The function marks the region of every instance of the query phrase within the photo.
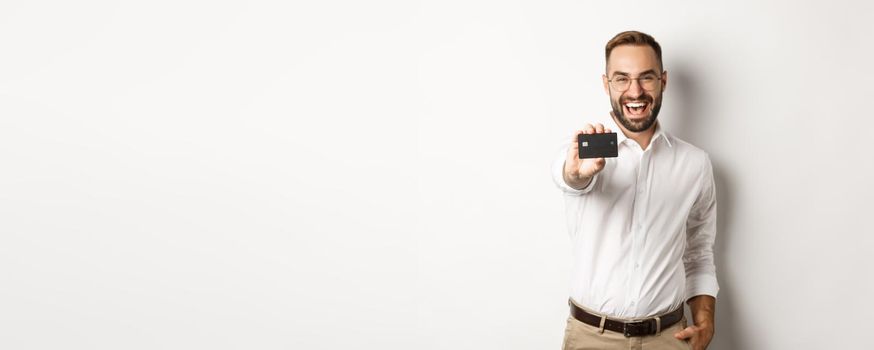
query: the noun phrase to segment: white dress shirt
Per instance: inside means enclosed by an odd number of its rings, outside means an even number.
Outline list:
[[[618,158],[607,158],[605,168],[582,190],[574,190],[564,180],[562,175],[568,144],[563,147],[552,168],[553,180],[564,193],[568,232],[571,238],[573,262],[570,291],[570,297],[580,305],[605,315],[622,318],[640,318],[666,313],[680,306],[686,299],[699,295],[717,296],[718,288],[712,249],[716,232],[716,195],[710,159],[704,151],[664,132],[658,124],[649,146],[644,151],[636,141],[626,137],[612,119],[602,123],[617,134]]]

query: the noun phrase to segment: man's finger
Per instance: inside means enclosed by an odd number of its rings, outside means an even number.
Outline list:
[[[604,158],[595,158],[594,161],[595,159],[596,170],[599,171],[603,169],[606,164],[606,162]]]
[[[604,127],[603,125],[599,123],[595,123],[594,125],[594,129],[596,133],[604,133]]]
[[[675,333],[675,338],[680,339],[686,339],[690,338],[697,332],[697,328],[694,326],[690,326],[679,332]]]

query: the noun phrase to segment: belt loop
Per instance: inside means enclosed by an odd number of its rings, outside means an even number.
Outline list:
[[[661,329],[661,319],[659,316],[655,316],[656,324],[657,325],[656,336],[660,335]]]
[[[599,327],[599,333],[603,334],[604,332],[605,323],[606,319],[606,316],[603,316],[602,314]]]

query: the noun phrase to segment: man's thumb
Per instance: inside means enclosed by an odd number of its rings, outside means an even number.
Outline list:
[[[679,332],[675,333],[675,338],[680,339],[686,339],[691,337],[695,334],[696,330],[695,326],[690,326]]]

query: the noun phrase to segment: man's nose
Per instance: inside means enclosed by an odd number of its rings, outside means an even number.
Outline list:
[[[630,83],[629,87],[626,93],[632,97],[638,97],[642,95],[643,91],[644,90],[640,84],[640,80],[638,79],[632,79]]]

